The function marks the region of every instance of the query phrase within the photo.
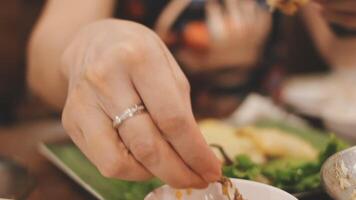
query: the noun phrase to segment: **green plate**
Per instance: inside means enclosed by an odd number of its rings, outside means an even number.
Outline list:
[[[62,141],[61,142],[42,144],[40,148],[41,153],[44,155],[79,184],[92,194],[99,199],[108,200],[141,200],[151,191],[162,184],[160,181],[156,180],[138,183],[106,178],[101,175],[94,165],[92,165],[89,161],[71,141]]]

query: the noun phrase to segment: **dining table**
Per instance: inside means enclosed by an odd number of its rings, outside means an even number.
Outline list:
[[[30,191],[26,196],[26,199],[31,200],[58,200],[90,200],[95,198],[85,190],[77,184],[63,172],[55,166],[43,156],[39,152],[38,148],[40,143],[46,141],[52,141],[64,139],[68,137],[65,133],[58,118],[44,118],[46,119],[26,120],[28,121],[17,122],[10,125],[0,126],[0,156],[12,159],[13,160],[26,168],[34,180],[33,186]],[[321,193],[300,200],[330,200],[326,194]]]

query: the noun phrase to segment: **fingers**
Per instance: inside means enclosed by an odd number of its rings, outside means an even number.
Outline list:
[[[182,187],[201,187],[206,186],[208,182],[217,180],[220,175],[220,164],[204,140],[200,133],[191,111],[189,97],[189,84],[179,70],[172,70],[169,60],[161,50],[156,40],[144,29],[140,28],[145,33],[131,34],[129,29],[124,35],[131,36],[123,41],[110,45],[98,42],[100,47],[92,46],[91,50],[96,57],[90,57],[91,52],[86,52],[85,56],[78,59],[79,67],[71,72],[66,111],[63,115],[64,123],[67,130],[74,130],[72,136],[78,145],[105,176],[129,180],[144,180],[151,177],[152,173],[173,186]],[[131,106],[140,102],[140,98],[146,105],[150,114],[142,114],[126,120],[119,130],[115,130],[112,126],[112,119]],[[169,101],[165,102],[164,92],[173,88]],[[172,112],[184,117],[177,118],[168,111],[172,107]],[[162,78],[165,82],[154,80],[156,76]],[[171,129],[178,124],[180,128],[176,130]],[[146,88],[147,81],[153,81]],[[131,83],[140,82],[136,85]],[[179,132],[183,132],[180,137]]]
[[[134,159],[118,136],[116,131],[112,127],[112,123],[108,116],[103,113],[99,107],[95,106],[95,102],[87,102],[94,99],[87,96],[82,96],[81,101],[74,100],[73,98],[80,98],[71,96],[68,100],[78,103],[70,103],[69,107],[71,111],[65,111],[67,112],[62,114],[64,119],[71,119],[72,122],[77,124],[78,128],[82,133],[81,137],[74,137],[74,141],[78,144],[80,148],[84,153],[97,167],[102,174],[107,177],[124,179],[125,180],[146,180],[152,177],[151,173],[146,170],[143,166]],[[68,122],[63,124],[71,136],[74,134],[68,129]],[[84,143],[85,148],[82,147]]]
[[[162,137],[162,135],[155,125],[150,117],[147,113],[143,113],[128,119],[119,127],[119,134],[123,142],[133,155],[136,160],[143,165],[146,169],[166,183],[178,188],[197,187],[197,188],[206,187],[207,183],[203,180],[188,167],[179,156]],[[98,93],[102,108],[112,119],[134,104],[141,102],[140,98],[133,87],[128,80],[124,81],[126,79],[115,79],[109,84],[100,84],[92,82],[98,79],[92,77],[91,82]],[[111,91],[126,91],[121,93]]]
[[[142,45],[138,43],[123,43],[102,54],[99,62],[92,66],[86,66],[87,70],[83,74],[84,80],[74,85],[79,88],[77,92],[70,89],[71,97],[66,100],[74,99],[72,104],[75,109],[68,109],[72,115],[69,119],[75,119],[85,141],[86,153],[104,175],[129,180],[142,180],[150,177],[151,173],[172,185],[178,187],[203,187],[208,183],[220,179],[220,163],[204,140],[194,119],[191,109],[189,94],[189,84],[180,70],[172,70],[172,62],[161,50],[157,42],[150,41]],[[129,119],[119,128],[120,138],[112,127],[112,119],[131,106],[140,102],[140,98],[146,106],[150,115],[142,114]],[[174,67],[179,68],[174,61]],[[78,93],[83,95],[72,95]]]
[[[168,184],[176,188],[187,188],[191,187],[200,188],[206,187],[208,184],[184,164],[182,160],[166,141],[161,136],[161,134],[152,121],[150,117],[147,113],[144,113],[136,116],[122,124],[119,129],[122,139],[138,161],[144,165],[150,172]]]
[[[150,66],[151,71],[148,72],[142,68],[138,67],[131,78],[136,88],[147,108],[154,122],[166,139],[189,167],[206,180],[205,181],[210,182],[218,180],[220,176],[220,162],[215,156],[203,138],[192,113],[189,99],[185,97],[189,96],[189,91],[183,92],[178,85],[183,84],[189,84],[185,82],[177,83],[170,70],[169,63],[163,58],[152,58],[148,63]],[[155,62],[156,59],[161,62]]]
[[[95,161],[97,165],[101,170],[102,174],[108,177],[116,177],[121,179],[130,180],[146,180],[152,177],[151,173],[146,170],[140,163],[136,161],[123,143],[119,138],[116,131],[111,127],[111,121],[102,113],[98,113],[93,112],[93,120],[89,119],[87,121],[83,121],[82,126],[83,131],[86,137],[86,141],[89,147],[89,153],[94,156]],[[100,121],[99,116],[103,118]]]
[[[119,128],[119,133],[124,143],[137,160],[147,169],[153,174],[158,177],[163,181],[177,188],[197,187],[199,188],[207,186],[207,183],[203,180],[189,168],[171,147],[162,137],[161,133],[154,124],[151,118],[146,112],[142,114],[139,114],[125,121]],[[116,110],[116,114],[121,113],[133,102],[140,102],[139,98],[134,89],[129,87],[123,91],[125,91],[125,97],[112,96],[109,104],[113,107],[109,110]],[[114,116],[115,114],[110,114]]]

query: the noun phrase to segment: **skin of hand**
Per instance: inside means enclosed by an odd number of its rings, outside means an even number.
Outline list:
[[[352,29],[356,29],[356,1],[354,0],[316,0],[317,4],[318,2],[322,8],[322,13],[325,19],[330,22],[333,23]]]
[[[76,144],[97,167],[102,174],[107,177],[139,181],[148,179],[155,176],[175,188],[185,188],[192,187],[199,188],[206,187],[208,183],[218,180],[221,175],[221,163],[215,156],[203,138],[192,113],[190,99],[190,86],[185,76],[168,50],[155,33],[141,25],[131,22],[112,19],[106,19],[92,23],[80,30],[65,49],[60,70],[68,84],[68,92],[62,116],[63,126]],[[129,107],[141,102],[146,106],[147,111],[127,120],[116,130],[112,125],[112,119],[123,112]]]

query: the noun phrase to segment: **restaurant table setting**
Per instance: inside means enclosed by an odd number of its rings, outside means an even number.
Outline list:
[[[201,189],[187,188],[181,189],[173,188],[157,178],[140,182],[128,181],[104,177],[67,135],[58,116],[52,116],[45,118],[20,120],[11,124],[0,126],[0,200],[50,200],[89,200],[93,199],[112,200],[356,200],[356,147],[352,147],[356,142],[356,70],[350,68],[336,69],[326,73],[287,77],[283,69],[280,76],[272,78],[271,89],[265,88],[272,73],[283,64],[287,53],[282,52],[288,47],[280,44],[283,38],[282,24],[297,15],[300,8],[308,4],[310,0],[266,0],[248,1],[220,0],[212,1],[190,0],[172,0],[162,12],[157,14],[158,20],[152,28],[167,46],[189,80],[192,86],[192,104],[195,109],[202,107],[207,114],[220,107],[212,105],[208,93],[214,91],[219,98],[224,94],[234,98],[220,98],[233,103],[229,106],[223,101],[222,110],[232,113],[228,117],[205,118],[197,117],[197,123],[205,140],[221,163],[222,177],[217,181],[209,184],[207,188]],[[113,119],[113,127],[117,128],[125,121],[146,110],[144,104],[137,104]],[[336,36],[343,37],[355,36],[355,32],[327,21],[327,23]],[[128,1],[129,8],[139,13],[144,13],[148,3],[144,1]],[[266,51],[253,50],[265,45]]]
[[[277,106],[268,98],[252,93],[231,116],[225,119],[203,119],[199,121],[199,125],[207,142],[211,145],[214,152],[224,162],[223,173],[226,177],[231,177],[232,183],[245,199],[286,200],[300,199],[305,200],[329,200],[328,196],[324,191],[322,183],[329,185],[328,181],[332,178],[332,167],[323,167],[322,175],[329,178],[322,179],[320,175],[321,165],[333,154],[351,145],[334,135],[330,136],[324,131],[311,127],[307,121]],[[9,175],[14,169],[16,175],[12,181],[0,181],[1,197],[11,199],[44,199],[144,199],[148,200],[171,199],[185,200],[196,199],[230,199],[221,195],[227,191],[222,184],[218,183],[211,184],[207,189],[200,191],[190,189],[178,190],[163,185],[160,181],[155,179],[147,182],[129,182],[104,178],[68,138],[58,120],[42,120],[40,121],[26,122],[12,126],[0,128],[0,152],[3,157],[0,162],[2,166],[10,166]],[[354,166],[350,166],[352,159],[348,158],[340,169],[349,169],[344,177],[352,177],[348,173],[353,174]],[[353,180],[346,181],[344,185],[340,186],[339,181],[330,188],[341,187],[354,188]],[[328,193],[333,195],[335,191],[326,186]],[[267,138],[273,138],[267,142],[262,142]],[[4,191],[4,185],[11,188]],[[5,173],[2,167],[0,173]],[[16,180],[22,184],[15,184]]]

